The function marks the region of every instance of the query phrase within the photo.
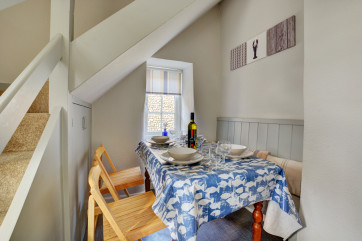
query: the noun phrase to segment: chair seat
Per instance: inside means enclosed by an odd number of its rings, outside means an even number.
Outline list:
[[[149,235],[162,229],[166,228],[166,226],[156,215],[152,210],[152,206],[155,200],[155,196],[151,191],[144,193],[124,199],[119,200],[112,203],[108,204],[108,206],[116,221],[125,235],[128,240],[137,240]],[[103,217],[103,233],[105,241],[112,240],[119,240],[116,234],[110,225],[107,219]]]
[[[111,173],[109,173],[110,178],[115,187],[117,191],[136,186],[144,184],[144,180],[139,167],[136,167],[132,168],[126,169]],[[108,188],[106,187],[105,183],[103,183],[101,188],[100,189],[101,194],[105,194],[109,192]]]

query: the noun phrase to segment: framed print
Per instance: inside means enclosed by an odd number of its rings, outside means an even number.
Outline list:
[[[267,56],[266,53],[266,39],[267,41],[266,35],[266,31],[265,31],[254,38],[247,41],[247,64],[249,64],[263,58]]]

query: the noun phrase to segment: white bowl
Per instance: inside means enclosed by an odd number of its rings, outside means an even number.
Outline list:
[[[154,142],[159,143],[164,143],[169,140],[169,137],[167,136],[154,136],[151,138]]]
[[[191,148],[179,147],[175,147],[168,150],[169,155],[176,160],[184,160],[189,159],[198,151],[196,150]]]
[[[247,147],[242,145],[232,144],[231,146],[231,150],[229,154],[229,155],[236,156],[240,156],[247,148]]]

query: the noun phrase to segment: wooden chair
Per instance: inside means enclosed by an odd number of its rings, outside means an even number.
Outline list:
[[[103,154],[104,154],[113,171],[114,172],[108,173],[108,174],[116,190],[122,190],[126,193],[127,197],[130,197],[129,193],[126,188],[128,188],[144,184],[144,180],[142,176],[140,168],[138,167],[131,168],[118,171],[116,169],[105,148],[102,144],[101,146],[96,149],[94,156],[95,161],[99,166],[106,171],[103,164],[102,159]],[[103,194],[109,193],[108,188],[103,184],[100,189],[100,192]],[[93,167],[95,164],[93,162]]]
[[[89,182],[91,195],[89,196],[88,211],[88,241],[94,241],[94,233],[95,227],[94,216],[103,213],[103,231],[104,241],[113,240],[139,240],[144,237],[167,227],[156,215],[152,210],[152,206],[155,200],[155,195],[151,192],[146,192],[138,195],[123,199],[120,199],[115,195],[115,201],[111,203],[106,203],[100,191],[99,182],[100,177],[101,177],[112,195],[117,192],[112,185],[106,174],[102,171],[101,166],[97,165],[91,168],[89,176]],[[95,207],[97,203],[99,207]]]

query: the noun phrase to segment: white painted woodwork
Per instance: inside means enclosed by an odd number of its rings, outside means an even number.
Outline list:
[[[69,186],[70,218],[71,240],[81,240],[84,236],[86,228],[87,220],[88,185],[88,175],[91,165],[91,110],[91,105],[70,95],[69,101],[68,118],[68,122],[69,132],[68,130],[69,139],[68,143],[69,149],[68,176],[70,187]]]
[[[227,139],[228,141],[232,142],[234,138],[234,122],[229,122],[228,124],[228,128]]]
[[[303,156],[303,148],[299,148],[302,146],[303,146],[304,132],[304,127],[302,126],[293,126],[292,133],[291,153],[291,155],[290,159],[294,160],[301,156]]]
[[[62,56],[62,35],[56,34],[51,40],[31,62],[18,77],[9,87],[0,98],[0,153],[2,152],[31,105],[45,83],[47,81],[50,74],[58,63]]]
[[[226,118],[218,118],[217,133],[217,140],[226,139],[236,144],[241,144],[253,149],[264,150],[269,151],[272,155],[284,158],[288,158],[299,161],[302,161],[303,157],[303,135],[304,125],[303,120],[288,120],[256,119]]]
[[[71,86],[72,89],[82,83],[126,51],[169,20],[184,8],[190,4],[195,0],[137,0],[127,6],[103,21],[74,40],[72,44],[71,57],[71,61],[75,68],[71,68],[71,75],[74,79],[74,86]]]
[[[147,66],[155,66],[182,70],[182,86],[181,107],[182,105],[181,112],[181,131],[187,131],[187,127],[190,120],[190,113],[195,112],[194,101],[194,80],[193,63],[184,62],[158,58],[149,58],[147,61]]]
[[[267,145],[266,150],[268,150],[272,153],[276,153],[278,152],[279,134],[279,124],[268,124],[267,133]]]
[[[248,147],[252,149],[256,149],[257,147],[258,128],[258,123],[255,123],[253,122],[249,124],[249,138]]]
[[[241,133],[242,123],[240,122],[235,122],[234,125],[234,139],[233,143],[238,144],[242,143],[241,142]]]
[[[228,130],[229,126],[227,121],[218,121],[218,125],[217,138],[219,140],[227,140],[227,138]]]
[[[49,105],[50,109],[55,106],[59,106],[62,107],[64,113],[62,117],[61,134],[62,138],[61,147],[61,168],[62,182],[61,189],[62,187],[63,210],[63,221],[64,225],[62,230],[64,234],[63,241],[71,241],[72,237],[70,223],[70,204],[73,200],[70,200],[70,190],[74,187],[69,183],[68,170],[68,163],[70,159],[68,149],[68,142],[69,138],[68,133],[68,102],[69,93],[68,89],[70,57],[70,41],[72,40],[73,28],[73,22],[74,4],[75,0],[51,0],[50,17],[50,37],[54,36],[55,34],[60,33],[63,35],[63,39],[62,43],[63,47],[62,52],[62,59],[56,67],[50,77],[49,90]]]
[[[280,125],[279,130],[279,135],[278,152],[278,156],[280,157],[287,158],[289,159],[291,155],[291,151],[292,135],[292,125]]]
[[[92,103],[100,97],[154,54],[173,38],[203,14],[217,4],[221,0],[195,0],[191,2],[186,1],[146,0],[137,0],[115,14],[90,30],[75,40],[72,44],[71,60],[73,69],[71,70],[70,81],[72,94],[90,103]],[[138,9],[147,16],[152,15],[148,21],[158,21],[158,27],[147,25],[139,28],[149,33],[136,41],[134,36],[133,42],[126,41],[126,45],[122,45],[124,37],[129,35],[128,31],[126,35],[119,35],[119,31],[125,27],[135,29],[146,18],[136,19],[130,25],[130,19],[134,19],[133,16],[139,16],[139,12],[133,13],[130,18],[123,19],[123,15],[126,16],[130,12]],[[161,22],[161,19],[152,20],[154,14],[162,2],[168,2],[161,9],[165,10],[167,6],[174,5],[180,8],[176,11],[174,7],[170,7],[173,11],[173,15],[168,15],[168,21]],[[141,6],[137,6],[145,2],[159,2],[154,6],[144,9],[148,4]],[[100,30],[103,25],[116,27],[107,30],[107,34]],[[182,3],[185,5],[182,9],[180,7]],[[111,57],[105,55],[109,52]],[[107,47],[101,45],[107,43]],[[99,42],[99,45],[92,42]],[[123,22],[118,22],[119,18]],[[103,52],[103,48],[108,50]]]
[[[10,7],[25,1],[26,0],[0,0],[0,10],[2,10]]]
[[[266,124],[260,124],[258,125],[257,138],[257,148],[255,149],[262,150],[266,150],[267,138],[267,131],[268,125]]]
[[[239,144],[245,143],[249,143],[249,131],[250,123],[246,122],[241,122],[242,127],[241,132],[242,130],[241,135],[241,143]]]
[[[52,109],[49,119],[21,182],[0,228],[0,234],[1,240],[9,240],[10,236],[14,240],[37,240],[41,241],[52,240],[63,240],[63,215],[61,193],[61,174],[60,170],[61,164],[61,123],[62,109],[60,107]]]

